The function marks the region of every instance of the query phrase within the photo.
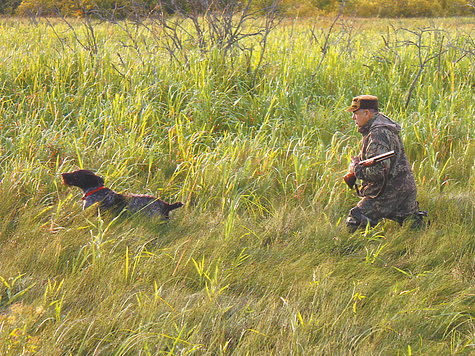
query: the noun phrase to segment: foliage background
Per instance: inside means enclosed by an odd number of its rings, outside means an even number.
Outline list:
[[[474,265],[475,130],[473,18],[373,20],[319,17],[303,20],[285,19],[268,35],[265,47],[260,36],[247,38],[225,56],[218,46],[199,51],[189,23],[184,22],[183,45],[171,55],[161,26],[122,21],[101,23],[84,19],[0,19],[0,27],[0,273],[0,355],[34,354],[61,355],[251,354],[255,355],[290,354],[342,355],[399,354],[472,355],[474,350]],[[360,138],[345,108],[355,94],[377,94],[383,111],[403,126],[402,138],[417,181],[421,209],[428,209],[433,224],[416,232],[386,220],[376,227],[349,235],[342,224],[349,209],[359,200],[342,181],[352,154],[357,152]],[[61,185],[60,173],[80,168],[93,169],[105,178],[107,186],[121,192],[150,193],[171,201],[184,200],[186,206],[173,212],[168,225],[138,217],[116,219],[81,210],[81,191]]]
[[[345,14],[363,17],[423,17],[468,15],[474,13],[474,0],[469,0],[346,0],[345,5]],[[95,7],[110,10],[116,7],[129,6],[140,6],[152,10],[159,2],[155,0],[130,1],[126,0],[115,1],[111,0],[64,0],[60,1],[54,0],[4,0],[0,6],[0,14],[13,15],[13,14],[22,15],[36,14],[49,15],[58,7],[65,14],[72,16],[81,16],[81,9]],[[305,17],[331,13],[337,11],[341,5],[341,0],[304,0],[300,1],[288,0],[283,0],[278,3],[283,15]],[[271,2],[267,0],[253,0],[254,6],[261,7],[268,6]],[[160,2],[166,6],[172,1],[164,0]],[[125,15],[129,12],[124,10]]]

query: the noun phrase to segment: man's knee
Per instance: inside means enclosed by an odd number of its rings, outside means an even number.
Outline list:
[[[363,227],[367,226],[368,224],[372,227],[376,226],[378,222],[377,220],[369,218],[369,217],[364,214],[362,210],[359,207],[355,207],[350,210],[349,215],[346,221],[346,225],[349,231],[352,232],[356,231],[360,226]]]

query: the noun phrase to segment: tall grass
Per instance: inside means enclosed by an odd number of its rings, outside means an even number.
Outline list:
[[[310,33],[313,22],[283,22],[269,37],[263,64],[236,51],[232,58],[223,58],[218,51],[202,56],[189,44],[189,67],[172,61],[144,32],[140,53],[127,46],[127,36],[112,25],[96,25],[97,54],[92,55],[79,45],[74,35],[83,36],[79,23],[74,33],[61,23],[36,25],[4,18],[0,23],[0,147],[1,191],[0,256],[0,349],[2,354],[245,354],[470,354],[474,347],[473,299],[474,251],[474,147],[473,52],[473,19],[455,19],[399,21],[392,24],[354,20],[352,33],[341,29],[331,34],[331,44],[326,55]],[[342,181],[350,156],[358,151],[358,134],[345,109],[353,96],[366,92],[379,96],[384,112],[403,125],[402,137],[416,176],[421,207],[430,211],[432,226],[417,233],[389,221],[349,236],[341,222],[357,199]],[[81,209],[80,192],[60,185],[59,173],[79,168],[93,169],[106,178],[106,184],[114,190],[155,194],[166,200],[184,200],[185,207],[174,212],[168,224],[153,224],[139,217],[112,220]],[[392,27],[416,30],[430,26],[443,30],[448,51],[425,67],[407,108],[404,103],[419,66],[416,48],[402,45],[389,52],[383,39],[392,39]],[[439,43],[433,34],[424,50],[437,51]],[[318,28],[328,32],[328,20],[315,19]]]

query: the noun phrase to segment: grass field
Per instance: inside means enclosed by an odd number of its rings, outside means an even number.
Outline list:
[[[24,20],[0,19],[0,195],[0,354],[87,355],[225,354],[274,355],[467,355],[475,353],[474,301],[475,250],[474,201],[475,113],[474,18],[406,20],[346,20],[331,27],[332,19],[284,21],[270,33],[263,53],[257,41],[253,52],[236,49],[225,56],[216,48],[200,54],[189,41],[175,60],[145,29],[124,31],[118,25],[96,24],[93,39],[81,23],[31,23]],[[346,108],[358,94],[378,95],[383,111],[403,126],[402,137],[418,183],[420,207],[428,210],[433,224],[419,232],[388,221],[350,236],[343,225],[349,209],[359,200],[342,180],[351,156],[358,151],[360,138]],[[184,201],[185,207],[173,212],[168,224],[152,223],[140,217],[112,219],[82,210],[81,191],[61,185],[60,173],[80,168],[92,169],[105,178],[107,186],[117,191],[158,195],[166,201]]]

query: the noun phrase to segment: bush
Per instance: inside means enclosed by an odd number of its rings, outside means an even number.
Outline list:
[[[374,0],[370,1],[366,0],[351,0],[347,2],[346,9],[348,14],[364,17],[372,17],[376,16],[381,17],[434,17],[443,16],[466,15],[473,14],[474,7],[470,5],[470,0],[455,0],[451,1],[445,0]]]
[[[1,2],[0,3],[0,14],[11,15],[13,15],[16,8],[20,5],[22,1],[20,0],[5,0]]]
[[[348,15],[364,17],[426,17],[468,15],[474,14],[474,0],[345,0],[345,10]],[[32,13],[42,15],[54,14],[59,8],[65,16],[82,16],[84,9],[88,11],[96,7],[102,10],[112,11],[121,17],[136,13],[137,7],[143,7],[144,12],[149,13],[159,2],[155,0],[130,1],[126,0],[82,0],[80,7],[78,1],[72,0],[2,0],[0,4],[0,14],[7,14],[28,15]],[[300,1],[290,0],[280,0],[279,6],[283,14],[290,16],[297,16],[301,17],[318,15],[322,13],[336,12],[340,8],[342,0],[304,0]],[[186,4],[195,10],[204,4],[203,0],[185,1],[161,0],[161,4],[172,12],[176,5]],[[274,0],[252,0],[252,8],[264,8],[272,4]],[[247,1],[239,0],[221,0],[221,5],[234,1],[247,4]],[[116,10],[120,8],[120,14]]]

